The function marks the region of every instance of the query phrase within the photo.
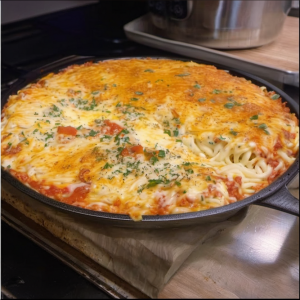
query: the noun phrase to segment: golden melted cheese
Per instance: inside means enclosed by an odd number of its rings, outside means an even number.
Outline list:
[[[243,78],[233,76],[212,66],[188,62],[160,59],[120,59],[71,66],[55,74],[51,74],[19,91],[17,95],[11,95],[2,112],[2,166],[22,182],[43,194],[59,201],[84,208],[100,211],[128,214],[137,221],[144,215],[181,213],[203,210],[229,204],[247,197],[268,185],[285,171],[294,162],[299,146],[299,133],[298,120],[281,101],[280,95],[257,86]]]

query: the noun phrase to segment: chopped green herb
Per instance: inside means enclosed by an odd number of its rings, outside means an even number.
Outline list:
[[[163,150],[159,150],[158,157],[160,157],[164,158],[165,156],[165,151]]]
[[[181,186],[181,183],[179,181],[175,181],[175,183],[177,186]]]
[[[257,127],[260,129],[262,129],[268,136],[270,134],[269,131],[265,130],[267,129],[267,125],[263,123],[264,124],[261,124]]]
[[[152,156],[150,159],[150,162],[153,166],[158,160],[158,158],[156,156]]]
[[[95,91],[91,92],[91,94],[95,95],[99,93],[99,91]]]
[[[53,111],[58,112],[60,111],[58,107],[57,106],[53,104]]]
[[[116,106],[117,107],[121,107],[121,103],[119,101]]]
[[[199,102],[203,102],[206,101],[206,98],[199,98],[198,100]]]
[[[194,88],[200,89],[202,87],[198,84],[196,84],[195,83]]]
[[[93,129],[89,132],[89,136],[95,137],[94,136],[98,133],[98,131],[94,131]]]
[[[112,87],[117,87],[117,84],[112,84]]]
[[[110,139],[113,137],[108,135],[103,135],[105,136],[101,138],[100,139],[101,143],[104,139]]]
[[[169,125],[170,125],[168,120],[164,120],[166,121],[163,121],[164,126],[169,127]]]
[[[176,142],[182,142],[182,140],[178,139],[176,139]]]
[[[227,138],[223,138],[221,134],[219,138],[219,139],[224,140]]]
[[[140,99],[136,98],[132,98],[129,100],[134,101],[138,101]]]
[[[130,142],[130,141],[129,137],[124,137],[126,138],[123,138],[124,143],[132,144]]]
[[[272,95],[271,98],[272,100],[276,100],[281,97],[279,96],[281,95],[276,94]]]
[[[226,108],[231,109],[234,107],[234,104],[232,103],[227,103],[223,106]]]
[[[35,111],[34,115],[38,115],[37,111],[36,113]]]
[[[238,134],[236,131],[231,130],[229,133],[235,136]]]
[[[222,91],[223,90],[215,89],[214,89],[212,93],[215,94],[220,94]]]
[[[261,129],[266,129],[267,127],[267,125],[263,123],[259,125],[258,128]]]
[[[189,73],[181,73],[183,74],[178,74],[174,76],[180,77],[183,77],[188,76],[191,74]]]
[[[250,120],[257,120],[258,119],[258,115],[254,115],[250,117]]]
[[[148,181],[147,188],[153,187],[163,182],[161,179],[151,179]]]
[[[169,135],[170,137],[171,135],[171,131],[169,130],[164,130],[164,133]]]
[[[53,138],[54,133],[49,134],[47,131],[44,135],[46,135],[45,141],[46,141],[51,138]]]
[[[130,132],[126,129],[123,129],[120,133],[128,134]]]
[[[35,129],[33,132],[34,135],[38,130],[39,129]]]
[[[146,72],[152,73],[155,72],[151,69],[147,69],[143,71]]]
[[[195,172],[191,169],[187,169],[186,172],[190,174],[193,174]]]
[[[113,167],[113,164],[109,164],[108,162],[104,165],[103,169],[113,168],[111,167]]]
[[[132,172],[128,169],[127,168],[125,173],[123,173],[123,177],[124,175],[125,177],[129,175],[129,174]]]
[[[134,93],[137,95],[143,95],[143,92],[137,91]]]
[[[179,134],[179,132],[177,128],[173,131],[174,136],[177,137]]]
[[[207,176],[206,179],[206,181],[211,181],[211,177],[209,176]]]
[[[163,79],[159,79],[154,82],[156,83],[162,81],[163,81]]]
[[[10,169],[11,167],[11,165],[9,165],[8,164],[7,169]]]

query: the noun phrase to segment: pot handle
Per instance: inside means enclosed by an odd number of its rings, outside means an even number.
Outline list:
[[[268,198],[259,202],[253,203],[258,205],[276,209],[299,217],[299,200],[290,193],[286,185],[284,185],[281,189],[272,195]]]

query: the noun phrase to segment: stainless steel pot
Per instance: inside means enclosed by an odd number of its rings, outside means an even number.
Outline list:
[[[152,23],[155,25],[158,35],[171,39],[212,48],[223,49],[240,49],[260,46],[274,41],[280,33],[289,10],[293,7],[297,7],[298,1],[286,1],[230,0],[226,1],[208,0],[195,1],[187,0],[153,1],[149,0],[148,2]]]

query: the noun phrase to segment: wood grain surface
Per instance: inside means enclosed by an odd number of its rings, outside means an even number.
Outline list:
[[[237,50],[222,50],[223,52],[234,55],[241,59],[251,61],[256,63],[265,65],[288,71],[299,71],[299,18],[293,17],[287,17],[282,31],[277,39],[269,44],[259,47],[249,49]]]

